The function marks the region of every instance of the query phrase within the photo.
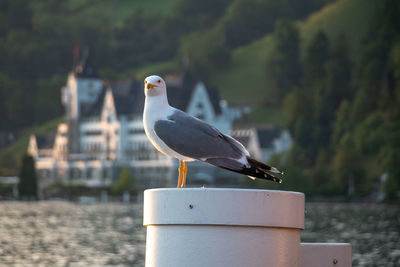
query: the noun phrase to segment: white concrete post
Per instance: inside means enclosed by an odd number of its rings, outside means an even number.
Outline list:
[[[304,194],[294,192],[263,190],[229,189],[193,188],[171,189],[156,189],[146,190],[144,194],[144,224],[147,228],[146,253],[146,267],[161,266],[187,267],[220,266],[240,267],[247,266],[255,267],[260,266],[288,266],[292,267],[299,266],[300,232],[304,227]]]

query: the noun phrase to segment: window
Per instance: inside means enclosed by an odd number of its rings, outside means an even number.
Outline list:
[[[84,135],[90,136],[101,135],[102,133],[102,131],[100,130],[88,130],[84,132]]]
[[[131,128],[133,129],[129,129],[128,133],[133,135],[134,134],[144,134],[145,132],[143,128]]]
[[[90,179],[93,177],[93,169],[89,167],[88,169],[87,167],[86,174],[87,178]]]
[[[106,176],[108,175],[107,170],[105,167],[102,171],[102,173],[103,179],[109,178]]]

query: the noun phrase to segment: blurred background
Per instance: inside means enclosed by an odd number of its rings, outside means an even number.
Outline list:
[[[239,140],[260,159],[285,171],[284,182],[279,185],[222,172],[200,165],[189,166],[188,185],[277,189],[304,192],[308,201],[305,230],[301,241],[318,242],[349,242],[353,244],[353,266],[400,266],[400,214],[398,206],[400,197],[400,4],[397,0],[169,0],[117,0],[105,1],[83,0],[1,0],[0,9],[0,200],[51,200],[36,202],[0,201],[0,264],[65,265],[80,263],[88,265],[143,265],[144,249],[144,230],[141,226],[142,193],[145,188],[176,185],[176,163],[157,154],[145,141],[141,124],[143,101],[143,79],[152,74],[163,75],[170,89],[169,97],[172,104],[215,125]]]

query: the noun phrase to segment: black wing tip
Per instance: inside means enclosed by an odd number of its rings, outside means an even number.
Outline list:
[[[282,179],[277,177],[270,174],[265,173],[264,176],[265,178],[263,179],[267,179],[270,180],[274,182],[276,182],[280,184],[284,181]]]
[[[270,180],[277,183],[281,184],[283,181],[282,179],[275,177],[271,178],[273,177],[270,178],[264,177],[260,179],[263,179]],[[256,177],[248,175],[249,178],[253,180],[255,180],[261,177]]]
[[[236,172],[244,174],[248,176],[252,179],[254,180],[258,178],[268,180],[279,183],[279,184],[282,183],[282,179],[266,172],[257,168],[251,167],[249,168],[244,168],[240,170],[236,170]]]
[[[275,167],[271,167],[270,171],[274,173],[275,173],[279,174],[284,175],[284,171],[282,171],[278,169]]]
[[[247,158],[247,159],[249,163],[252,167],[256,168],[265,172],[266,171],[273,172],[271,173],[276,173],[282,175],[284,175],[284,171],[282,171],[275,167],[271,166],[268,165],[252,158],[248,157]]]
[[[238,173],[246,175],[250,178],[254,180],[257,178],[262,179],[268,180],[279,183],[282,183],[282,179],[271,174],[267,172],[273,172],[268,167],[268,169],[264,168],[264,164],[252,159],[248,161],[250,165],[234,166],[229,166],[222,164],[218,161],[210,159],[207,159],[205,162],[224,169]],[[282,172],[278,172],[282,174],[284,173]]]

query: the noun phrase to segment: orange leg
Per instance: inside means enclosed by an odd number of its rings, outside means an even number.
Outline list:
[[[183,165],[183,175],[182,186],[180,187],[186,187],[186,179],[188,167],[187,168],[187,164],[184,160]]]
[[[183,165],[182,161],[179,161],[179,166],[178,170],[179,174],[178,179],[178,183],[177,188],[181,188],[182,187],[182,183],[183,169]]]

